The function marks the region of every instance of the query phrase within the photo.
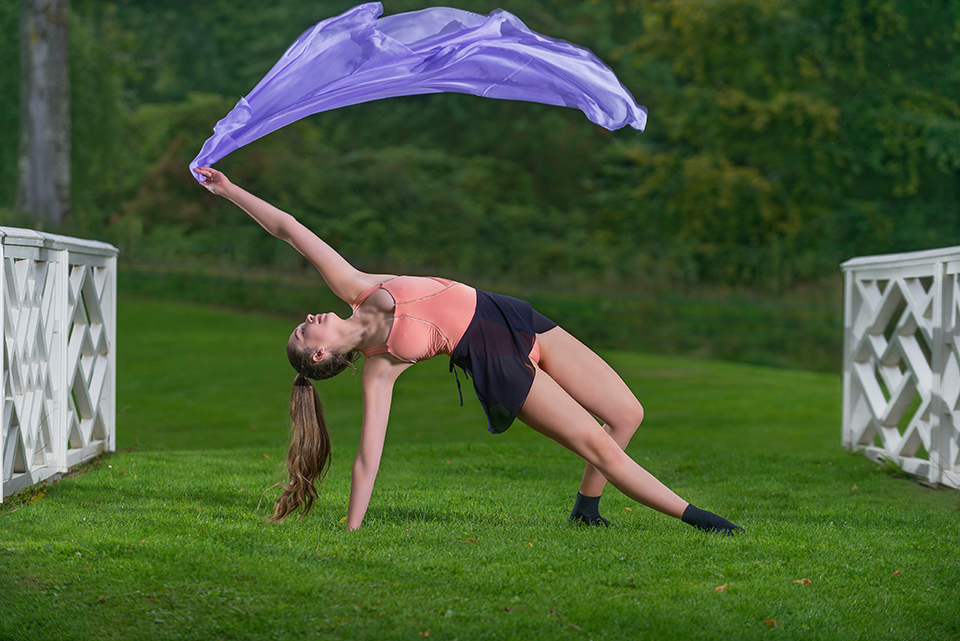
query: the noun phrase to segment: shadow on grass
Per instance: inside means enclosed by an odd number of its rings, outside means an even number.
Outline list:
[[[377,522],[395,524],[401,522],[450,524],[458,522],[466,523],[470,520],[466,515],[456,512],[452,512],[445,510],[440,511],[423,507],[411,507],[399,505],[372,507],[367,511],[366,522]]]

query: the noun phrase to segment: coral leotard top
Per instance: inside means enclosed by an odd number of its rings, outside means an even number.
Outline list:
[[[352,305],[354,312],[375,291],[383,289],[390,293],[395,303],[394,320],[386,344],[361,350],[365,357],[388,353],[400,360],[411,363],[431,358],[439,354],[451,354],[468,328],[476,311],[477,299],[476,290],[466,285],[442,278],[399,276],[367,289],[359,295]]]

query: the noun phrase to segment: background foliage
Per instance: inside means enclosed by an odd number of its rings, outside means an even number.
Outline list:
[[[960,2],[875,0],[775,0],[562,2],[461,0],[450,4],[485,13],[502,4],[538,30],[590,46],[613,67],[651,113],[646,134],[603,132],[572,110],[449,95],[396,99],[323,114],[272,136],[221,163],[238,181],[300,213],[363,264],[527,277],[559,273],[631,286],[712,283],[783,288],[834,274],[837,262],[851,255],[926,248],[960,241]],[[201,197],[184,169],[216,121],[258,80],[295,36],[315,21],[346,9],[350,1],[249,3],[240,12],[232,2],[74,1],[71,42],[74,131],[74,226],[88,233],[109,233],[132,255],[199,253],[241,263],[282,263],[272,245],[232,211]],[[0,124],[0,203],[10,207],[16,183],[17,41],[6,37],[0,47]],[[18,3],[9,2],[0,11],[3,33],[16,33]],[[387,2],[388,14],[420,8],[421,2]]]
[[[393,99],[320,114],[277,132],[219,163],[234,180],[301,217],[364,269],[440,273],[457,277],[564,291],[697,295],[736,292],[754,297],[827,300],[837,307],[837,264],[850,256],[931,248],[960,243],[960,0],[554,0],[448,0],[448,4],[485,14],[499,6],[518,14],[531,28],[588,46],[609,63],[651,114],[646,133],[603,131],[574,110],[448,94]],[[185,168],[215,124],[257,82],[294,38],[313,23],[348,8],[348,1],[246,3],[127,0],[74,0],[71,43],[74,147],[73,218],[68,233],[106,238],[119,246],[127,263],[207,265],[223,269],[306,270],[305,265],[230,206],[199,191]],[[0,213],[9,219],[16,181],[18,102],[17,38],[2,38],[0,49]],[[19,2],[0,5],[0,31],[15,35]],[[387,1],[387,14],[422,8],[422,1]]]

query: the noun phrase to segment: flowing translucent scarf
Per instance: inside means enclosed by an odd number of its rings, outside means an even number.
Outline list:
[[[359,5],[334,18],[319,22],[299,37],[263,79],[219,123],[189,167],[208,166],[246,144],[308,115],[372,100],[406,95],[457,92],[492,98],[537,102],[581,109],[591,121],[611,130],[627,126],[643,130],[647,114],[605,64],[587,49],[531,31],[516,17],[502,9],[485,16],[451,8],[437,7],[377,19],[383,12],[380,2]]]

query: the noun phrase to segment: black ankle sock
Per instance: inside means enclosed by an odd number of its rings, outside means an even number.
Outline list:
[[[574,507],[569,520],[572,523],[583,523],[589,525],[596,525],[611,526],[610,522],[600,516],[598,507],[601,496],[593,497],[587,497],[578,492]]]
[[[689,503],[681,518],[682,521],[704,532],[715,532],[727,536],[731,536],[738,532],[744,532],[742,528],[719,516],[711,512],[697,508]]]

